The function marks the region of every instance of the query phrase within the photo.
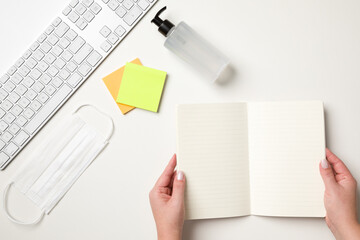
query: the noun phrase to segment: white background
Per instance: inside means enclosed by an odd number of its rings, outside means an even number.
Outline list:
[[[359,145],[360,131],[360,14],[360,2],[356,0],[335,1],[329,0],[278,1],[274,0],[212,0],[202,1],[188,0],[174,1],[160,0],[147,15],[36,137],[9,166],[6,170],[0,173],[0,191],[16,170],[27,161],[26,157],[60,120],[80,103],[91,103],[101,107],[115,119],[116,132],[109,146],[95,161],[52,212],[39,225],[30,227],[18,226],[8,221],[1,209],[0,214],[0,238],[5,240],[22,239],[47,240],[84,239],[156,239],[156,232],[148,200],[148,192],[176,149],[175,128],[175,106],[180,103],[221,102],[273,100],[323,100],[325,104],[327,145],[344,160],[356,178],[360,179],[360,149]],[[185,222],[184,239],[318,239],[333,239],[323,219],[299,218],[250,217]],[[202,77],[162,46],[165,39],[150,22],[156,11],[165,5],[169,7],[163,16],[176,23],[183,20],[209,40],[231,58],[235,71],[234,77],[226,84],[214,84]],[[2,2],[0,10],[0,72],[4,73],[22,54],[66,5],[67,0],[13,0]],[[140,58],[144,65],[169,72],[161,103],[159,114],[136,109],[123,117],[100,79],[136,57]],[[9,205],[15,215],[29,220],[37,212],[12,191]]]

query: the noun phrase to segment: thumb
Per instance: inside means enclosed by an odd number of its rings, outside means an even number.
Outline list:
[[[329,189],[335,186],[337,182],[336,182],[334,174],[331,166],[326,159],[323,159],[320,164],[320,173],[324,183],[326,189]]]
[[[183,202],[184,200],[185,182],[185,176],[183,172],[182,171],[178,171],[176,174],[173,185],[172,193],[172,197],[175,201],[179,202]]]

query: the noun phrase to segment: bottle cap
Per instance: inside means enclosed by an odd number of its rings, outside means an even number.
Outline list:
[[[162,12],[166,10],[166,6],[161,9],[160,9],[154,18],[151,22],[155,24],[159,27],[158,30],[160,33],[166,37],[170,31],[175,25],[169,21],[167,19],[163,20],[159,17]]]

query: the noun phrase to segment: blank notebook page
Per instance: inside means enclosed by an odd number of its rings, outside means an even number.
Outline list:
[[[197,219],[238,216],[250,214],[249,193],[249,182],[247,118],[247,107],[246,103],[226,103],[224,104],[201,104],[179,105],[177,109],[178,156],[179,169],[185,172],[186,180],[186,190],[185,195],[186,219]]]
[[[282,216],[307,217],[321,217],[325,216],[323,201],[324,187],[319,172],[319,162],[325,158],[325,142],[323,106],[322,102],[271,102],[267,103],[248,103],[249,150],[251,202],[251,213],[257,215]]]

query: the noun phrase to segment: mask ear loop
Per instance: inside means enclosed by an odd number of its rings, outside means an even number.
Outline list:
[[[109,119],[111,126],[111,128],[109,132],[106,136],[106,141],[108,142],[112,136],[114,132],[114,123],[112,118],[111,117],[111,116],[104,112],[100,110],[96,107],[94,105],[88,104],[84,104],[82,105],[81,105],[74,110],[73,114],[78,113],[81,108],[86,107],[90,107],[94,109],[103,115],[107,118]]]
[[[10,182],[6,187],[4,191],[3,198],[3,207],[8,218],[8,219],[17,224],[24,225],[34,225],[40,222],[44,216],[45,214],[44,210],[39,217],[33,221],[29,222],[24,222],[16,219],[9,213],[7,205],[8,195],[9,190],[10,188],[13,184],[13,182]]]

